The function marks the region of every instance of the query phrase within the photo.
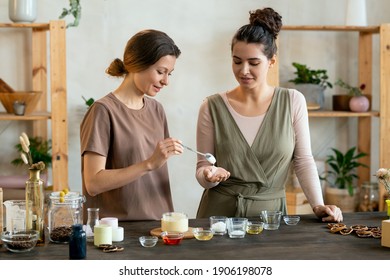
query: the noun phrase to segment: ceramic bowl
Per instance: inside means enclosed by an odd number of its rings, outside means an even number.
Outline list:
[[[26,230],[28,231],[23,231],[11,232],[7,231],[3,232],[1,236],[1,240],[2,240],[6,249],[12,252],[19,253],[26,252],[30,251],[36,246],[39,234],[39,232],[34,230]]]
[[[283,216],[283,219],[286,225],[297,225],[300,220],[300,216],[290,215],[285,215],[287,216]]]
[[[212,229],[208,228],[194,228],[193,231],[194,236],[197,240],[202,241],[207,241],[212,239],[214,235],[214,231]]]
[[[184,234],[180,232],[173,232],[165,231],[161,233],[161,236],[163,240],[164,244],[171,245],[176,245],[180,244],[180,243],[184,237]]]
[[[144,247],[153,247],[157,244],[158,240],[158,237],[154,236],[143,236],[139,237],[139,239],[140,244]]]

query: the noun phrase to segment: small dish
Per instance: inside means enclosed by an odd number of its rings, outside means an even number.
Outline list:
[[[154,236],[143,236],[139,237],[139,239],[140,244],[144,247],[153,247],[157,244],[158,240],[158,237]]]
[[[283,216],[283,219],[286,225],[297,225],[300,220],[300,216],[290,215],[285,215],[287,216]]]
[[[184,234],[180,232],[171,232],[165,231],[161,233],[161,236],[163,240],[164,244],[171,245],[176,245],[180,244],[180,243],[184,236]]]
[[[247,227],[246,233],[247,232],[249,234],[259,234],[263,231],[264,227],[264,223],[262,222],[248,222]]]
[[[208,228],[194,228],[193,231],[194,236],[197,240],[202,241],[207,241],[212,239],[214,235],[214,231],[212,229]]]
[[[37,244],[39,232],[34,230],[26,230],[28,231],[23,231],[11,232],[7,231],[2,233],[1,235],[1,239],[3,242],[6,249],[12,252],[19,253],[31,251],[36,245]]]

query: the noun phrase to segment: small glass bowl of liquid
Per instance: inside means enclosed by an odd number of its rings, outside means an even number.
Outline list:
[[[214,232],[212,229],[208,228],[194,228],[193,231],[194,236],[197,240],[202,241],[207,241],[213,238],[214,234]]]
[[[264,223],[262,222],[248,222],[247,227],[246,233],[247,232],[249,234],[254,234],[252,235],[259,234],[263,231],[264,227]]]
[[[144,247],[153,247],[157,244],[158,240],[158,237],[154,236],[143,236],[139,237],[139,239],[140,244]]]
[[[184,234],[180,232],[171,232],[165,231],[161,233],[161,236],[163,240],[164,244],[171,245],[176,245],[180,244],[180,243],[184,237]]]
[[[300,220],[300,216],[290,215],[287,215],[283,216],[283,219],[286,225],[297,225]]]

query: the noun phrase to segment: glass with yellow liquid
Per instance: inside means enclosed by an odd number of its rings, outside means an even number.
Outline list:
[[[263,231],[264,225],[264,223],[262,222],[248,222],[247,227],[246,233],[247,232],[249,234],[259,234]]]

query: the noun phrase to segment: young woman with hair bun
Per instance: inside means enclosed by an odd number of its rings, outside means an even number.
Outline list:
[[[303,190],[316,215],[325,222],[341,222],[343,218],[341,210],[337,206],[324,204],[318,173],[311,149],[307,108],[304,96],[296,90],[272,86],[267,83],[268,70],[274,66],[277,56],[276,40],[282,25],[282,17],[270,7],[250,12],[249,23],[238,29],[231,42],[232,69],[238,84],[235,88],[209,96],[200,107],[197,128],[197,150],[215,154],[217,167],[210,165],[203,157],[198,157],[196,176],[199,183],[204,189],[196,217],[205,218],[215,215],[248,217],[259,216],[261,210],[279,210],[287,214],[285,184],[289,174],[290,165],[293,165]]]

